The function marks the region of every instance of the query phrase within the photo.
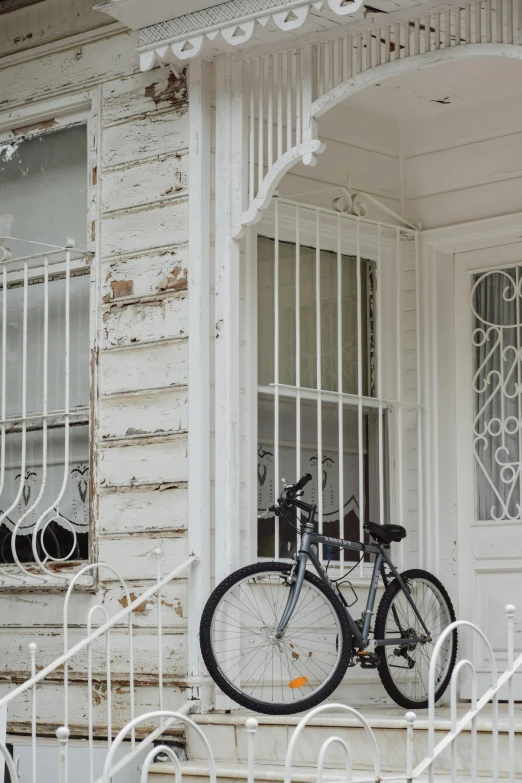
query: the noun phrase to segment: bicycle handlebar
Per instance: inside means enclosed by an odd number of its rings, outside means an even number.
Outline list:
[[[285,490],[291,494],[294,494],[302,490],[312,479],[312,475],[306,472],[299,480],[299,481],[294,484],[287,487]]]

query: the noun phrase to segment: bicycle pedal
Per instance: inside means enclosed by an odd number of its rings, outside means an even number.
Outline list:
[[[362,669],[374,669],[378,668],[379,662],[379,657],[375,653],[368,651],[360,651],[357,655],[358,661]]]

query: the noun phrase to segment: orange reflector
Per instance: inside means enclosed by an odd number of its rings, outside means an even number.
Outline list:
[[[300,688],[305,685],[307,684],[308,680],[306,677],[302,676],[297,678],[296,678],[289,683],[288,687],[292,689]]]

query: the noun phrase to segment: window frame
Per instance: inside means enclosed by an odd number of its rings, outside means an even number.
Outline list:
[[[18,140],[36,138],[79,125],[85,125],[87,136],[85,234],[81,249],[90,254],[89,285],[89,367],[88,434],[89,440],[88,453],[89,475],[88,500],[88,533],[89,539],[87,560],[58,562],[54,568],[57,574],[57,580],[42,574],[37,564],[24,562],[24,567],[39,577],[37,584],[39,590],[54,590],[58,587],[67,588],[68,580],[59,575],[62,567],[65,575],[73,575],[77,569],[97,562],[98,532],[96,521],[96,477],[98,457],[96,422],[98,418],[99,400],[96,359],[99,343],[99,321],[100,299],[98,266],[100,254],[100,233],[97,229],[101,215],[101,202],[100,183],[101,159],[99,140],[102,132],[99,125],[100,109],[100,90],[94,89],[73,94],[57,96],[37,103],[0,112],[0,145]],[[0,591],[11,591],[30,586],[34,589],[35,583],[19,571],[17,565],[8,563],[1,566],[5,574],[14,576],[11,584],[0,584]],[[71,260],[71,275],[85,268],[86,260],[76,261]],[[92,586],[92,577],[85,581],[85,587]]]

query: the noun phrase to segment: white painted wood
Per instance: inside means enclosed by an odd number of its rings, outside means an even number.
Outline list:
[[[101,491],[99,501],[99,534],[119,534],[150,531],[152,522],[155,532],[178,530],[188,527],[188,491],[184,481],[165,484],[155,484],[150,487],[121,488],[111,491]]]
[[[56,683],[45,684],[40,691],[41,697],[38,702],[38,725],[51,737],[56,726],[63,722],[63,706],[60,698],[63,691],[63,683],[58,679]],[[85,722],[85,675],[82,677],[71,681],[69,711],[69,726],[79,733]],[[157,681],[143,677],[141,682],[136,682],[135,693],[136,712],[145,713],[157,708]],[[129,695],[128,686],[122,685],[115,689],[113,701],[113,723],[116,727],[125,725],[129,715]],[[93,703],[95,735],[101,738],[106,737],[106,719],[107,713],[106,690],[103,686],[95,691],[95,699]],[[186,680],[183,676],[165,677],[165,684],[169,686],[170,699],[169,706],[179,709],[186,701],[183,690]],[[28,715],[27,706],[17,703],[17,709],[11,711],[11,725],[13,733],[23,734]],[[182,634],[170,639],[183,640]],[[0,686],[0,694],[5,695],[4,689]]]
[[[215,247],[215,455],[215,577],[218,582],[239,565],[239,443],[240,434],[239,371],[239,264],[240,258],[238,241],[232,239],[233,218],[237,216],[237,203],[241,209],[242,195],[240,159],[242,148],[242,105],[233,113],[235,103],[232,88],[232,63],[228,56],[222,55],[216,61],[216,83],[221,86],[217,94]],[[231,214],[236,205],[236,214]]]
[[[148,441],[144,439],[137,439],[133,442],[127,441],[126,445],[117,446],[113,445],[109,447],[104,443],[100,450],[100,472],[102,479],[102,484],[106,486],[132,486],[137,484],[172,483],[187,480],[187,439],[185,433],[175,436],[165,436],[154,441]]]
[[[102,395],[113,395],[179,385],[185,386],[188,382],[188,341],[184,338],[164,343],[147,343],[142,347],[138,344],[134,344],[101,353],[99,361],[100,365],[100,391]]]
[[[491,139],[455,146],[451,148],[406,159],[405,164],[406,188],[406,199],[414,200],[420,196],[431,196],[451,192],[458,189],[462,190],[502,180],[520,177],[522,173],[522,167],[517,164],[522,154],[522,131],[506,133],[499,139]]]
[[[384,113],[380,114],[376,111],[367,110],[359,106],[359,104],[350,102],[335,107],[321,118],[318,127],[321,138],[328,143],[331,140],[360,149],[393,156],[397,156],[399,148],[401,133],[406,131],[395,118]]]
[[[190,166],[189,171],[191,194],[189,201],[189,334],[189,450],[188,454],[189,492],[189,549],[199,557],[189,577],[189,676],[198,677],[203,673],[199,645],[199,621],[210,590],[211,551],[210,546],[210,470],[211,464],[210,415],[210,253],[211,231],[210,179],[211,153],[211,66],[207,61],[198,59],[191,62],[189,69],[189,102]]]
[[[170,110],[153,116],[143,116],[110,126],[104,130],[103,163],[105,168],[126,165],[133,162],[153,159],[157,156],[182,150],[187,147],[188,133],[188,116],[186,110]]]
[[[120,298],[127,296],[146,297],[163,294],[167,291],[181,291],[186,289],[188,285],[188,248],[185,244],[173,248],[108,259],[102,259],[101,268],[101,298],[104,303],[115,302]]]
[[[74,5],[68,0],[44,0],[37,9],[30,7],[16,11],[4,16],[0,28],[0,57],[8,57],[14,53],[25,52],[26,56],[31,56],[30,50],[35,48],[35,44],[39,47],[68,36],[76,35],[96,30],[104,26],[111,25],[111,17],[94,12],[90,0],[75,0]]]
[[[122,395],[104,400],[99,423],[99,437],[104,438],[123,437],[131,435],[160,433],[165,432],[185,431],[189,429],[188,412],[188,390],[184,387],[164,390],[141,393],[132,392],[128,395]]]
[[[157,642],[147,629],[135,629],[134,634],[135,668],[136,674],[157,676]],[[168,667],[166,671],[171,676],[182,677],[186,661],[186,646],[183,641],[183,627],[175,629],[165,629],[165,661]],[[113,651],[111,666],[114,675],[124,675],[128,669],[128,642],[127,629],[112,629],[111,644]],[[50,628],[39,646],[39,658],[49,664],[63,653],[63,639],[59,629]],[[19,654],[20,672],[26,671],[22,661],[29,658],[27,648],[32,639],[30,631],[21,632],[17,632],[16,648]],[[93,644],[93,671],[101,674],[105,670],[104,661],[105,650],[103,643]],[[71,674],[76,679],[86,672],[87,652],[83,650],[75,659]],[[85,637],[85,629],[69,629],[68,635],[71,648]],[[46,705],[44,700],[40,699],[40,708],[41,712],[53,709],[53,705]],[[0,666],[0,672],[5,676],[9,663],[4,659]],[[0,632],[0,640],[5,641],[5,633]],[[135,561],[139,569],[139,560]]]
[[[43,592],[39,594],[28,594],[24,600],[5,593],[0,595],[0,607],[10,615],[4,625],[14,631],[24,628],[26,633],[33,632],[33,639],[44,630],[52,630],[53,634],[59,634],[63,629],[63,606],[56,599],[56,595]],[[79,629],[85,624],[89,610],[96,604],[104,605],[111,617],[119,612],[126,604],[126,599],[123,589],[116,582],[105,585],[95,592],[82,592],[75,595],[71,606],[69,627]],[[165,628],[185,629],[187,618],[186,604],[187,598],[187,589],[186,580],[179,580],[165,587],[162,591],[162,621]],[[157,601],[155,597],[148,600],[133,613],[133,626],[151,630],[157,623]],[[136,593],[131,591],[135,597],[153,583],[151,579],[136,580]],[[21,662],[29,668],[30,658],[28,650],[22,650]],[[114,626],[120,629],[128,628],[128,622],[125,621]]]
[[[103,316],[105,338],[104,343],[106,347],[126,345],[141,342],[153,342],[164,339],[180,338],[188,334],[186,293],[181,294],[170,294],[168,298],[162,298],[149,301],[125,302],[113,303]]]
[[[473,422],[475,409],[472,382],[474,370],[471,337],[473,326],[471,306],[472,274],[522,262],[522,242],[507,245],[503,244],[482,250],[478,249],[455,254],[455,331],[456,439],[458,473],[457,494],[459,584],[459,612],[461,617],[479,624],[489,638],[494,640],[496,657],[507,666],[507,647],[502,630],[503,607],[511,600],[508,596],[519,595],[522,589],[522,521],[518,518],[511,521],[480,522],[476,517],[475,484],[475,466],[473,454]],[[473,650],[480,663],[480,682],[483,687],[488,681],[488,664],[484,649],[463,639],[463,651],[468,657]],[[522,677],[516,676],[515,687],[518,699],[522,693]],[[461,690],[464,697],[469,697],[470,685],[466,680]]]
[[[150,577],[155,561],[155,551],[159,546],[163,552],[164,561],[171,569],[182,563],[188,555],[188,544],[186,535],[168,537],[161,533],[155,537],[149,534],[142,535],[126,535],[116,538],[101,537],[99,543],[100,559],[115,563],[121,563],[120,568],[124,577],[129,580],[144,580]],[[186,639],[179,639],[182,644],[186,645]],[[176,649],[172,648],[172,655],[176,655]],[[154,642],[154,634],[152,634],[151,646]],[[108,577],[105,582],[115,581]],[[157,648],[157,634],[155,644]]]
[[[409,158],[462,146],[470,143],[496,139],[500,140],[505,136],[522,128],[522,120],[516,98],[520,95],[520,85],[518,81],[521,66],[515,61],[499,60],[493,68],[487,68],[487,60],[479,66],[481,78],[488,74],[489,84],[485,84],[481,99],[477,101],[475,93],[470,94],[469,83],[472,75],[466,70],[466,79],[463,79],[461,64],[451,64],[450,69],[444,67],[444,73],[448,78],[451,69],[455,83],[455,88],[462,96],[460,101],[455,100],[445,107],[443,112],[426,116],[420,113],[416,116],[402,123],[402,136],[405,152]],[[408,86],[404,85],[402,90],[413,100],[408,79]],[[495,95],[495,91],[506,89],[509,84],[509,93],[505,95]],[[470,64],[466,63],[469,70]]]
[[[151,114],[187,105],[187,74],[183,70],[178,78],[170,68],[166,67],[146,73],[140,73],[122,78],[117,78],[103,85],[103,118],[105,126],[121,122],[145,114]]]
[[[160,155],[157,159],[148,160],[144,162],[111,170],[105,173],[103,180],[103,206],[106,214],[119,210],[142,206],[153,203],[166,202],[186,196],[188,189],[188,156],[186,152],[178,152],[171,154]]]
[[[14,108],[32,100],[37,96],[38,100],[59,95],[76,92],[84,87],[94,86],[109,80],[134,73],[138,70],[135,55],[136,37],[134,33],[124,33],[110,38],[110,45],[104,40],[81,46],[69,43],[69,47],[62,51],[48,54],[16,64],[0,70],[0,93],[4,96],[2,110]]]
[[[172,203],[160,204],[147,209],[137,208],[131,211],[125,210],[107,216],[104,221],[104,226],[102,246],[104,258],[135,253],[139,251],[149,251],[155,248],[169,249],[174,245],[185,243],[188,238],[187,215],[187,201],[176,201]]]
[[[521,171],[519,163],[522,134],[522,117],[517,109],[520,91],[518,95],[489,100],[474,106],[448,110],[445,121],[441,117],[410,120],[404,126],[405,174],[405,208],[410,219],[421,222],[426,229],[515,212],[522,209]],[[498,80],[502,79],[504,68],[498,68]]]

